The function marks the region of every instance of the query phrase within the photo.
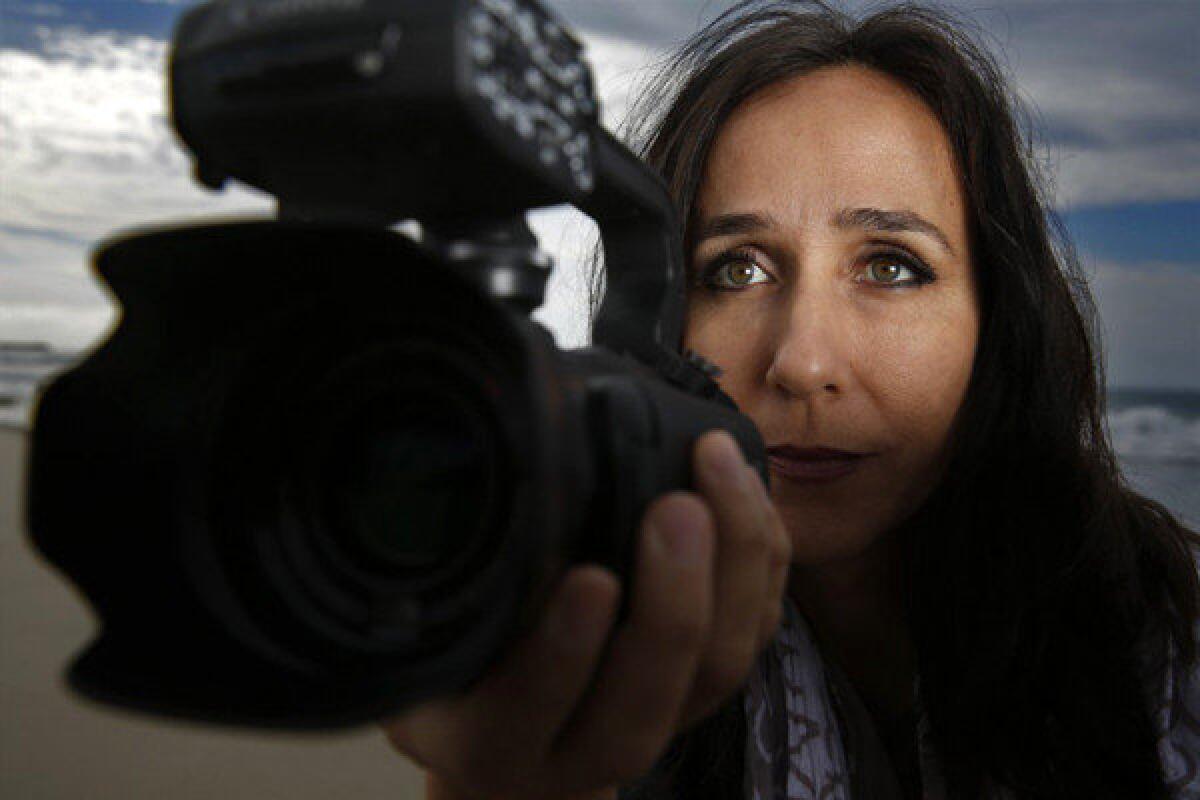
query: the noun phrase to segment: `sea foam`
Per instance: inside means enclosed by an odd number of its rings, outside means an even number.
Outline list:
[[[1181,416],[1159,406],[1135,406],[1110,412],[1108,420],[1113,446],[1122,460],[1150,461],[1193,465],[1200,466],[1200,419]]]

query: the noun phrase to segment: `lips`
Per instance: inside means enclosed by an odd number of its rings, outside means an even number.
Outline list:
[[[870,454],[823,447],[809,448],[801,448],[788,445],[767,447],[768,459],[772,471],[782,477],[795,482],[808,483],[818,483],[832,481],[853,473]]]

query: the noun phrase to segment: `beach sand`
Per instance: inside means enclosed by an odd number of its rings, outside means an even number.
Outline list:
[[[380,731],[370,726],[347,734],[297,735],[262,734],[167,722],[103,708],[76,697],[62,683],[63,666],[92,636],[95,621],[79,596],[32,549],[23,530],[21,485],[26,436],[20,431],[0,428],[0,797],[13,800],[164,799],[187,800],[336,798],[406,800],[423,796],[421,771],[390,748]]]

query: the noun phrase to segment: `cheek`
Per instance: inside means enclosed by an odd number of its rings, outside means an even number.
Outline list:
[[[878,433],[882,450],[858,476],[840,485],[832,484],[826,489],[798,491],[778,481],[771,491],[786,525],[792,533],[795,563],[813,565],[862,554],[915,512],[941,479],[953,426],[967,388],[974,357],[975,337],[907,325],[903,333],[893,334],[875,327],[872,347],[859,353],[856,388],[862,403],[849,403],[855,420],[844,423]]]
[[[965,394],[974,359],[976,337],[972,315],[964,315],[936,324],[914,324],[890,328],[864,349],[862,376],[882,414],[902,445],[919,452],[940,451]]]
[[[746,376],[764,356],[764,343],[754,334],[762,332],[767,311],[753,303],[727,304],[723,306],[692,301],[686,320],[683,339],[683,346],[694,351],[721,367],[724,376],[723,385],[736,376]]]

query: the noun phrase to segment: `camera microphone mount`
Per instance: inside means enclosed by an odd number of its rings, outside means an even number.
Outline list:
[[[525,314],[529,314],[543,303],[546,284],[552,270],[552,258],[541,249],[523,214],[501,220],[488,219],[444,220],[422,224],[421,244],[446,262],[459,266],[461,274],[473,281],[486,293]]]

